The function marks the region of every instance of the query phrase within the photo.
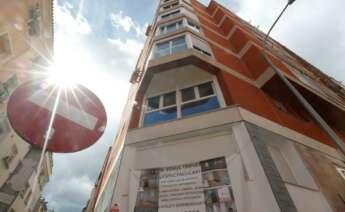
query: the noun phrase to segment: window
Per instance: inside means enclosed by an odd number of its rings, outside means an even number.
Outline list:
[[[154,54],[154,58],[157,58],[165,56],[171,55],[184,50],[187,49],[187,45],[186,41],[185,36],[182,36],[168,41],[156,44],[156,46]]]
[[[165,19],[174,17],[180,14],[180,10],[177,10],[163,15],[161,15],[161,19]]]
[[[15,74],[11,76],[4,84],[4,85],[9,93],[11,93],[14,89],[15,88],[16,88],[18,84],[18,80],[17,75],[15,75]]]
[[[164,26],[161,26],[159,29],[159,34],[163,34],[168,33],[175,31],[179,29],[183,26],[182,20],[178,21]]]
[[[187,88],[181,90],[181,95],[182,99],[181,104],[181,115],[182,117],[187,116],[206,111],[218,108],[220,106],[212,84],[212,82],[208,82],[192,87]]]
[[[2,83],[0,83],[0,102],[2,102],[6,100],[7,100],[7,99],[9,95],[9,94],[4,84]]]
[[[146,110],[144,116],[144,126],[165,121],[179,118],[184,117],[214,109],[218,108],[220,107],[217,96],[214,90],[213,82],[208,82],[197,85],[185,88],[175,91],[170,92],[160,95],[152,97],[147,98],[146,105]]]
[[[9,95],[14,89],[18,84],[18,80],[16,75],[12,75],[10,79],[9,79],[4,83],[0,83],[0,102],[6,101]]]
[[[164,121],[175,119],[177,118],[176,97],[176,92],[170,92],[165,94],[148,98],[147,101],[147,112],[144,118],[144,125],[152,124],[154,123],[158,123]]]
[[[7,33],[3,33],[5,34],[0,35],[0,62],[4,60],[9,57],[12,53],[11,49],[10,44],[9,34]]]
[[[6,168],[9,168],[11,164],[11,163],[15,157],[18,153],[18,151],[16,145],[13,145],[8,155],[1,160],[3,160],[3,164],[4,164]]]
[[[10,128],[8,120],[5,114],[6,113],[1,113],[0,116],[0,143],[2,139],[10,133]]]
[[[175,7],[178,6],[179,2],[175,2],[169,5],[164,6],[163,9],[163,10],[167,10]]]
[[[38,36],[40,33],[40,18],[41,14],[39,6],[39,4],[36,4],[35,7],[31,8],[29,11],[29,16],[27,24],[28,24],[28,34],[31,36]]]
[[[196,24],[192,22],[189,20],[187,21],[188,27],[189,27],[195,31],[198,32],[200,32],[200,27]]]

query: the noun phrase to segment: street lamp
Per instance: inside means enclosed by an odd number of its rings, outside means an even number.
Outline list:
[[[274,27],[288,7],[289,6],[295,2],[295,0],[288,0],[287,4],[285,6],[270,28],[265,37],[263,50],[262,51],[263,58],[267,61],[277,75],[283,82],[298,100],[306,110],[313,118],[325,132],[331,139],[344,155],[345,155],[345,145],[343,142],[333,130],[326,122],[315,110],[309,103],[301,94],[290,82],[285,76],[279,69],[270,59],[266,53],[266,47],[269,36]]]

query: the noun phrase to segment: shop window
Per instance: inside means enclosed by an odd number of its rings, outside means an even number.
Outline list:
[[[146,111],[144,115],[144,121],[143,125],[146,126],[152,124],[184,117],[203,112],[219,108],[220,106],[217,96],[214,89],[213,82],[208,82],[197,85],[185,88],[175,91],[170,92],[160,95],[147,98],[146,105]]]
[[[187,45],[186,41],[185,36],[181,36],[181,37],[176,38],[168,41],[156,44],[154,54],[154,58],[157,58],[165,56],[171,55],[184,50],[187,49]]]
[[[182,20],[178,21],[164,26],[161,26],[159,29],[159,34],[161,34],[159,35],[164,34],[176,31],[182,27],[183,25],[183,24]]]
[[[27,25],[28,23],[28,34],[31,36],[38,36],[40,33],[40,18],[41,14],[39,4],[36,4],[35,7],[31,8],[29,11],[29,15]]]
[[[161,14],[161,19],[166,19],[174,17],[180,14],[180,10],[176,10],[162,15]]]
[[[10,56],[12,54],[10,44],[9,34],[7,33],[3,33],[5,34],[0,35],[0,62],[4,60]]]

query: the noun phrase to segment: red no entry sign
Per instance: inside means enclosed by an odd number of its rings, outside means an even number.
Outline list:
[[[88,89],[78,84],[74,89],[63,89],[60,94],[59,103],[57,108],[50,135],[46,135],[49,123],[56,99],[58,95],[58,89],[53,85],[48,85],[39,81],[34,81],[23,84],[14,91],[9,100],[7,109],[9,121],[14,129],[24,140],[33,145],[42,148],[46,136],[49,136],[49,142],[47,148],[48,151],[63,153],[79,151],[88,147],[96,142],[100,138],[104,131],[107,119],[105,109],[99,98]]]

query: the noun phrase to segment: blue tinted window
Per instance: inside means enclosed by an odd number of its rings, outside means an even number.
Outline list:
[[[181,106],[181,110],[182,116],[187,116],[198,113],[203,112],[210,110],[215,109],[220,107],[218,100],[216,96],[214,96],[207,99],[202,100],[190,103],[185,104]]]
[[[177,112],[176,107],[171,107],[173,108],[170,108],[158,111],[152,112],[147,113],[144,118],[144,126],[165,121],[172,120],[177,118]]]

